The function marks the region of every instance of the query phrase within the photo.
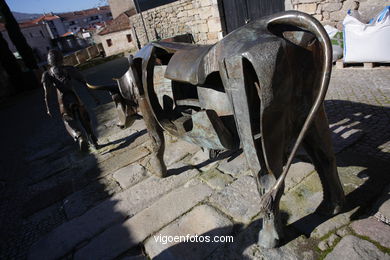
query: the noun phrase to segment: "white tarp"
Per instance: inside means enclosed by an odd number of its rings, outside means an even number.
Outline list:
[[[386,63],[390,62],[390,6],[387,7],[366,25],[357,18],[348,13],[343,22],[344,30],[344,62],[348,63],[357,62],[382,62]]]
[[[341,32],[334,27],[327,25],[324,26],[324,27],[327,33],[328,34],[332,44],[333,54],[332,61],[334,62],[341,58],[343,54],[343,37],[342,32]]]

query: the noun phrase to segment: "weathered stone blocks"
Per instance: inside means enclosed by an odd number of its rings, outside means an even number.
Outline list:
[[[389,260],[390,256],[380,251],[374,244],[351,235],[350,235],[343,238],[338,244],[332,252],[326,256],[325,260],[343,259],[356,260],[364,259],[367,260],[381,259],[385,260]]]
[[[207,186],[207,185],[194,180],[179,188],[167,194],[148,208],[145,209],[123,223],[120,223],[111,227],[95,238],[84,247],[77,252],[74,259],[113,259],[129,249],[136,246],[148,237],[183,214],[212,193],[212,189]]]
[[[232,224],[230,220],[210,206],[202,205],[195,208],[190,212],[169,225],[148,239],[145,244],[146,251],[150,258],[155,259],[189,259],[187,260],[203,259],[213,252],[217,247],[223,245],[223,243],[198,242],[191,243],[181,242],[172,242],[164,243],[158,240],[159,237],[170,236],[185,236],[190,235],[195,237],[200,235],[209,236],[211,240],[216,236],[229,235],[232,229]]]
[[[311,4],[304,4],[298,5],[298,11],[304,12],[310,14],[315,14],[317,9],[317,4],[313,3],[309,3]]]
[[[249,223],[254,216],[260,212],[260,196],[257,190],[255,179],[251,176],[246,175],[239,178],[234,182],[223,190],[215,194],[210,197],[210,202],[225,213],[231,216],[238,222],[245,223]]]

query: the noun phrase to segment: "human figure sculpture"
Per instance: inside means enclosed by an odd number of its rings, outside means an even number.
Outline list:
[[[304,147],[311,159],[319,175],[323,188],[323,200],[316,211],[322,214],[336,214],[341,211],[345,198],[337,171],[329,127],[323,104],[330,78],[332,65],[332,49],[328,35],[320,23],[309,15],[294,10],[270,16],[251,22],[227,35],[219,42],[213,45],[197,45],[181,43],[154,42],[147,45],[130,58],[129,70],[117,83],[120,91],[125,99],[132,100],[137,104],[142,113],[151,139],[152,147],[150,170],[162,177],[168,176],[163,158],[164,150],[164,130],[187,141],[209,149],[220,150],[228,150],[242,148],[251,171],[256,181],[261,199],[259,203],[263,211],[262,228],[259,234],[259,244],[267,249],[277,246],[283,238],[283,229],[280,219],[279,204],[283,191],[285,178],[299,145]],[[156,91],[157,86],[153,85],[155,66],[166,65],[165,78],[171,79],[173,107],[167,107],[159,101]]]
[[[48,63],[50,68],[42,74],[42,82],[45,93],[45,102],[48,116],[51,116],[48,97],[51,90],[56,88],[57,97],[61,116],[67,131],[78,145],[80,150],[84,152],[88,150],[88,146],[90,145],[96,149],[98,146],[98,140],[95,135],[92,127],[90,117],[82,101],[75,91],[72,80],[78,81],[79,82],[86,86],[86,82],[82,74],[77,69],[72,66],[65,66],[63,63],[63,56],[61,52],[57,50],[50,50],[48,54]],[[99,101],[87,88],[89,92],[98,105]]]

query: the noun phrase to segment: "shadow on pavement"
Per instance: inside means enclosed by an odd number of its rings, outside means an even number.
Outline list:
[[[47,118],[44,110],[43,91],[39,90],[22,98],[16,103],[0,110],[0,120],[5,123],[0,130],[4,147],[0,152],[1,157],[1,179],[0,207],[1,235],[0,258],[25,258],[28,250],[33,243],[40,241],[31,248],[35,250],[30,259],[40,259],[64,257],[73,255],[75,248],[83,248],[85,242],[109,226],[117,224],[123,237],[127,237],[129,241],[116,241],[122,244],[130,243],[133,235],[130,229],[121,226],[122,222],[131,217],[130,213],[117,211],[119,205],[122,201],[111,199],[114,193],[120,191],[119,184],[103,180],[103,170],[100,166],[102,159],[95,152],[84,156],[77,151],[77,147],[66,133],[62,122],[57,116],[52,119]],[[344,211],[360,207],[351,218],[356,219],[369,211],[383,188],[390,181],[389,164],[384,160],[390,156],[381,147],[390,141],[390,133],[388,129],[390,112],[388,108],[374,106],[347,101],[331,100],[325,102],[337,154],[337,163],[338,167],[360,166],[365,169],[357,174],[359,178],[365,179],[364,183],[349,193]],[[242,254],[245,249],[257,242],[257,235],[261,225],[257,219],[247,227],[237,225],[209,231],[202,235],[230,234],[234,235],[237,245],[226,245],[235,249],[235,255],[245,258]],[[290,242],[302,234],[308,235],[319,225],[329,219],[313,213],[302,218],[287,227],[287,236],[284,244]],[[206,257],[225,245],[218,245],[179,243],[161,252],[155,259],[165,259],[174,252],[191,258],[191,252],[204,251]],[[138,137],[146,133],[143,131],[133,137],[114,141],[121,144],[108,152],[115,152],[129,145]],[[224,152],[216,160],[228,159],[232,160],[243,151],[237,151],[236,153]],[[170,175],[178,175],[192,168],[184,166],[178,169],[170,169]],[[141,247],[135,247],[121,256],[141,254]],[[88,214],[90,222],[85,222],[79,217],[83,214]],[[48,248],[50,241],[62,241],[54,247]],[[194,167],[203,167],[213,161],[209,160]],[[111,241],[101,241],[102,246]],[[58,114],[58,110],[52,114]]]

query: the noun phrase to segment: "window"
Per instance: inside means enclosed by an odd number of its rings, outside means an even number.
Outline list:
[[[92,21],[97,20],[100,18],[97,16],[91,16],[90,18],[89,16],[89,21]]]
[[[106,40],[108,47],[111,47],[113,44],[111,39],[108,39]]]
[[[129,42],[133,41],[132,40],[131,34],[127,34],[126,37],[127,37],[127,41]]]

